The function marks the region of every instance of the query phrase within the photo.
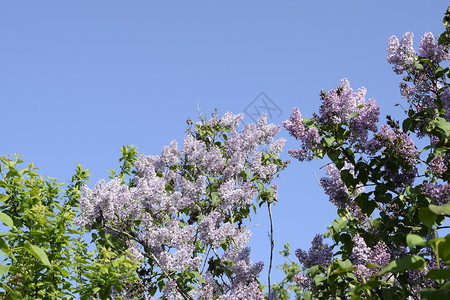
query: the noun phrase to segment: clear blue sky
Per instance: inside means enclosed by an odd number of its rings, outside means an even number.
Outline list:
[[[279,124],[289,117],[291,108],[297,105],[305,116],[310,116],[319,107],[319,90],[335,88],[342,77],[348,77],[354,90],[363,85],[367,88],[369,98],[375,98],[382,107],[382,114],[400,115],[400,108],[394,108],[394,104],[401,102],[397,85],[401,78],[395,75],[386,61],[386,42],[392,34],[400,36],[407,31],[415,32],[415,46],[424,32],[440,33],[443,29],[441,20],[449,1],[148,1],[1,1],[0,6],[0,90],[2,134],[0,142],[0,154],[21,153],[27,162],[33,162],[46,174],[67,182],[78,162],[92,171],[92,187],[99,179],[108,177],[107,170],[118,166],[119,148],[124,144],[135,144],[141,154],[157,154],[173,139],[182,142],[187,117],[196,118],[198,102],[201,112],[212,112],[216,106],[221,114],[227,111],[239,113],[261,92],[265,92],[282,111],[281,116],[273,116],[271,121]],[[336,211],[318,185],[313,173],[323,177],[322,162],[302,163],[294,160],[279,178],[279,203],[274,209],[276,255],[286,241],[290,241],[292,248],[308,248],[315,233],[323,233],[334,218]],[[267,213],[263,210],[252,222],[263,224],[255,228],[251,243],[254,261],[261,260],[268,264]],[[288,140],[285,150],[299,147],[297,143],[284,132]],[[281,280],[281,275],[274,270],[274,280]],[[277,256],[275,265],[282,260]]]

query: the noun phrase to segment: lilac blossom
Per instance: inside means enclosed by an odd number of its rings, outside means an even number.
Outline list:
[[[313,158],[313,154],[312,149],[315,148],[320,147],[320,139],[319,134],[317,129],[313,127],[308,129],[303,123],[303,119],[300,112],[298,108],[293,108],[291,115],[289,120],[283,121],[283,125],[286,130],[288,130],[291,135],[302,142],[302,148],[299,150],[289,150],[289,154],[295,158],[301,161],[307,160],[308,161]]]
[[[411,138],[405,133],[398,129],[393,130],[387,125],[382,125],[380,132],[376,133],[374,138],[369,141],[366,146],[366,151],[371,154],[374,154],[378,151],[384,148],[391,151],[404,161],[404,164],[401,164],[395,168],[386,169],[387,178],[398,187],[402,187],[406,185],[412,185],[417,174],[417,169],[416,165],[419,160],[419,152]]]
[[[394,72],[398,74],[402,74],[406,70],[410,68],[414,63],[414,56],[416,55],[415,51],[413,47],[413,33],[408,32],[403,35],[403,39],[399,42],[398,38],[394,36],[391,36],[388,42],[388,46],[387,50],[388,54],[387,60],[389,63],[394,65],[393,68]]]
[[[242,114],[233,115],[231,112],[226,112],[220,120],[220,124],[225,127],[229,127],[233,130],[235,130],[237,128],[244,117],[244,115]]]
[[[234,205],[244,206],[250,204],[253,199],[256,195],[257,191],[256,189],[250,181],[245,182],[238,187],[233,180],[227,180],[222,183],[219,189],[219,194],[221,201],[217,206],[224,211],[230,209]]]
[[[234,115],[227,113],[221,118],[216,117],[199,125],[222,125],[213,128],[220,128],[216,135],[207,137],[209,141],[199,138],[198,127],[184,138],[182,150],[178,150],[177,142],[173,141],[163,149],[160,155],[142,155],[135,163],[136,172],[131,188],[124,184],[121,178],[116,178],[107,183],[100,181],[91,191],[88,187],[83,187],[83,197],[80,202],[82,213],[76,224],[90,228],[94,222],[117,230],[116,235],[126,239],[129,256],[138,263],[144,258],[156,260],[156,265],[163,271],[176,275],[187,270],[198,270],[208,259],[207,248],[219,251],[223,247],[222,261],[230,262],[234,274],[219,286],[213,277],[208,281],[208,272],[202,274],[207,282],[203,286],[207,292],[203,293],[196,288],[191,290],[192,297],[211,299],[210,294],[226,299],[263,299],[256,280],[262,268],[262,263],[252,264],[249,258],[249,248],[246,248],[250,235],[250,231],[236,227],[231,214],[251,204],[258,192],[258,185],[251,179],[255,174],[268,185],[279,170],[275,162],[282,150],[285,143],[285,139],[273,140],[281,127],[273,124],[267,124],[267,116],[262,115],[256,124],[245,124],[239,133],[238,129],[244,115]],[[167,298],[176,299],[180,296],[176,285],[170,278],[162,292]],[[262,153],[270,153],[270,157],[262,161]],[[241,177],[243,171],[250,172],[250,176]],[[277,185],[272,185],[275,195]],[[228,132],[226,139],[221,137]],[[196,249],[201,245],[202,251]]]
[[[177,164],[179,161],[180,152],[177,150],[177,143],[174,139],[169,145],[164,147],[161,154],[161,162],[165,164]]]
[[[122,185],[122,182],[120,178],[116,178],[106,184],[103,180],[96,184],[93,190],[90,190],[87,186],[83,186],[82,189],[84,196],[80,201],[80,205],[83,215],[75,220],[76,225],[91,227],[93,219],[102,218],[108,226],[122,228],[126,226],[130,221],[135,220],[141,216],[141,207],[137,200],[134,198],[132,193],[127,186]]]
[[[312,125],[306,126],[298,108],[293,108],[290,119],[283,122],[283,126],[294,137],[302,142],[301,149],[293,150],[289,150],[289,155],[302,161],[307,160],[311,160],[314,156],[314,150],[321,147],[319,129],[330,126],[335,127],[343,125],[347,125],[351,133],[349,141],[360,149],[364,149],[370,131],[376,132],[377,128],[376,124],[379,119],[379,107],[374,99],[365,100],[366,89],[363,87],[355,91],[351,88],[348,80],[345,78],[341,80],[339,87],[322,94],[322,102],[319,110],[319,114],[314,116],[316,123]]]
[[[440,177],[447,171],[447,167],[445,163],[446,162],[442,156],[437,155],[430,161],[427,168],[429,172],[435,176]],[[448,160],[447,163],[448,165]]]
[[[373,148],[374,152],[378,151],[384,147],[390,149],[397,154],[407,162],[410,166],[417,164],[419,157],[419,152],[416,148],[414,143],[410,137],[405,133],[400,130],[393,131],[388,125],[381,125],[381,131],[376,134],[373,142],[374,144]]]
[[[273,164],[266,164],[263,160],[263,154],[262,152],[258,152],[252,157],[251,161],[250,166],[254,174],[258,175],[259,178],[263,180],[271,180],[277,172],[277,166]]]
[[[354,246],[352,252],[352,259],[356,269],[353,273],[355,274],[360,281],[367,281],[369,277],[379,272],[381,270],[378,268],[373,268],[369,269],[365,264],[370,263],[380,266],[385,266],[389,263],[390,259],[390,255],[387,247],[383,241],[378,242],[373,249],[369,248],[362,237],[356,234],[353,238]]]
[[[234,236],[238,233],[233,224],[229,223],[222,224],[223,218],[218,212],[213,212],[202,219],[199,225],[200,229],[200,237],[202,241],[205,245],[211,245],[215,248],[218,248],[222,242],[226,242],[224,241],[228,238]]]
[[[297,283],[299,285],[304,289],[309,290],[314,289],[315,286],[313,281],[311,277],[307,275],[303,274],[297,274],[293,277],[293,281]]]
[[[331,202],[339,208],[343,208],[349,205],[354,198],[364,191],[364,188],[360,183],[356,188],[350,195],[347,187],[341,178],[341,172],[332,164],[328,164],[325,168],[328,177],[324,177],[320,179],[320,183],[323,188],[325,192],[329,197]],[[346,162],[342,170],[349,170],[351,175],[354,175],[354,166]]]
[[[352,200],[348,194],[348,190],[346,186],[342,180],[340,172],[335,166],[331,164],[327,164],[325,168],[328,177],[324,177],[320,179],[320,183],[323,188],[325,192],[329,197],[331,202],[339,208],[343,208]]]
[[[376,104],[376,100],[372,98],[373,99],[369,99],[359,111],[359,113],[356,117],[351,120],[350,128],[352,133],[351,140],[356,142],[356,146],[363,149],[368,139],[368,135],[369,131],[376,132],[378,128],[377,128],[376,124],[379,120],[379,111],[380,107]]]
[[[437,64],[438,64],[442,61],[447,60],[449,57],[449,53],[445,46],[443,45],[439,45],[431,32],[426,32],[422,38],[419,47],[419,52],[421,56],[425,57],[430,59]]]
[[[326,268],[330,263],[333,255],[331,247],[324,243],[323,242],[323,237],[320,235],[316,235],[311,243],[311,247],[307,252],[298,248],[295,253],[300,262],[304,265],[305,268],[310,268],[316,265],[324,265]]]
[[[371,99],[370,103],[366,103],[365,98],[367,90],[363,87],[354,92],[347,78],[342,79],[338,88],[328,91],[323,98],[319,111],[319,115],[317,119],[318,123],[324,125],[337,125],[343,123],[349,123],[352,118],[352,114],[360,112],[360,106],[370,105],[364,109],[369,110],[370,106],[377,107],[375,100]],[[369,129],[373,128],[373,121],[366,118],[363,118],[359,120],[359,123],[365,121],[370,123],[365,126]],[[366,111],[364,115],[368,115]]]
[[[433,200],[435,205],[441,205],[449,202],[450,200],[450,184],[443,184],[423,182],[421,186],[421,189],[424,194]]]

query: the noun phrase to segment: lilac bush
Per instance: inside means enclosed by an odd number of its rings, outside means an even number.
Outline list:
[[[97,230],[102,238],[95,240],[100,244],[112,244],[133,254],[140,267],[138,273],[141,285],[146,287],[140,291],[140,297],[152,297],[158,291],[167,299],[210,299],[216,297],[220,299],[264,299],[257,279],[263,267],[262,262],[253,264],[250,259],[250,249],[246,246],[251,234],[245,224],[251,209],[262,203],[276,201],[276,184],[271,184],[274,177],[287,164],[278,159],[286,140],[274,138],[281,128],[273,124],[267,124],[267,115],[262,115],[256,124],[240,124],[244,115],[227,113],[220,118],[215,114],[211,120],[202,119],[185,137],[181,150],[175,140],[165,147],[159,156],[143,155],[133,160],[135,169],[115,176],[110,182],[100,181],[92,190],[85,186],[80,206],[82,213],[75,223],[91,230]],[[134,286],[127,285],[120,295],[135,295]],[[126,174],[132,175],[129,184],[124,183]]]
[[[450,214],[449,162],[450,158],[450,87],[449,80],[450,6],[443,21],[447,30],[437,39],[429,32],[422,36],[417,53],[413,45],[414,34],[406,32],[401,40],[394,36],[388,40],[387,61],[392,65],[395,73],[404,75],[400,88],[401,95],[409,104],[406,117],[402,123],[387,115],[385,124],[378,127],[379,109],[374,99],[365,100],[366,91],[363,87],[353,92],[347,79],[342,79],[337,88],[321,93],[321,104],[317,113],[310,119],[302,117],[298,108],[293,108],[290,119],[283,122],[284,128],[295,138],[301,142],[299,149],[289,150],[291,156],[301,161],[327,157],[331,160],[325,167],[326,176],[320,179],[320,184],[332,203],[336,205],[338,215],[325,235],[333,242],[329,246],[324,243],[321,235],[316,235],[308,252],[297,248],[296,255],[304,270],[294,272],[295,268],[285,265],[286,276],[277,293],[287,300],[287,295],[283,289],[289,281],[301,288],[302,292],[296,291],[296,298],[315,299],[447,299],[450,295],[450,276],[447,269],[450,264],[450,235],[439,237],[441,230],[447,228],[443,223]],[[429,139],[425,147],[421,149],[415,139]]]

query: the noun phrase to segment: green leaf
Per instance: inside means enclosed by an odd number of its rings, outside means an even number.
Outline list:
[[[11,266],[12,265],[0,265],[0,275],[6,274],[9,270]]]
[[[437,215],[445,215],[450,216],[450,202],[443,205],[438,205],[430,204],[429,207],[430,211],[431,211]]]
[[[450,260],[450,235],[448,235],[444,238],[438,238],[432,239],[428,241],[428,244],[432,246],[433,249],[437,252],[438,252],[440,258],[442,258],[447,264]]]
[[[44,265],[49,266],[51,266],[50,262],[46,254],[40,247],[33,245],[29,242],[27,241],[24,247],[28,252],[41,261]]]
[[[337,161],[340,155],[340,151],[336,150],[332,150],[334,151],[327,152],[328,157],[334,162],[336,162],[336,159]]]
[[[445,133],[446,136],[450,135],[450,123],[445,119],[441,117],[436,118],[438,119],[432,121],[431,124],[439,131]]]
[[[435,77],[438,78],[443,77],[445,74],[446,73],[449,71],[449,68],[442,69],[444,68],[440,67],[439,66],[439,70],[438,68],[435,72]]]
[[[325,142],[328,146],[332,145],[335,140],[336,139],[332,136],[327,136],[323,138]]]
[[[406,256],[394,261],[391,261],[379,274],[378,272],[378,276],[380,276],[387,273],[399,273],[412,269],[422,269],[425,267],[426,263],[425,259],[419,256],[415,255],[413,256]]]
[[[403,131],[406,132],[411,130],[411,131],[415,128],[416,124],[416,122],[414,118],[407,118],[402,122]]]
[[[359,112],[355,112],[348,115],[350,116],[348,117],[353,118],[359,115]]]
[[[18,291],[12,291],[12,292],[8,294],[8,296],[3,300],[22,300],[23,298],[22,294]]]
[[[0,202],[4,202],[9,199],[11,195],[8,195],[0,194]]]
[[[6,214],[2,212],[0,212],[0,220],[3,221],[4,224],[9,227],[13,227],[14,224],[12,219]]]
[[[431,211],[428,207],[424,207],[426,208],[421,208],[419,211],[419,218],[421,222],[425,225],[430,228],[433,226],[436,221],[436,214]]]
[[[428,278],[437,280],[438,279],[446,279],[450,278],[450,269],[433,269],[432,271],[431,269],[425,277]]]
[[[408,234],[406,238],[406,241],[408,245],[411,249],[416,246],[420,246],[422,247],[426,246],[426,241],[421,236],[414,234]]]
[[[2,250],[5,254],[9,254],[10,250],[9,246],[8,245],[3,239],[3,238],[0,237],[0,250]]]

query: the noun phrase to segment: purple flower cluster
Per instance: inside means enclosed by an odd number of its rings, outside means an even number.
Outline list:
[[[355,197],[364,191],[364,187],[359,185],[357,187],[350,195],[349,190],[341,178],[341,172],[332,164],[328,164],[325,168],[328,177],[324,177],[320,179],[320,183],[323,188],[325,192],[329,197],[329,200],[339,208],[344,208],[348,206]],[[344,166],[343,170],[349,170],[352,175],[354,174],[354,166],[346,162]]]
[[[445,161],[443,157],[437,155],[430,161],[427,168],[430,173],[437,177],[441,177],[447,170],[448,168],[446,164],[446,162],[449,163],[448,161]]]
[[[380,270],[379,268],[375,268],[369,269],[365,264],[370,263],[380,266],[385,266],[389,263],[390,259],[390,255],[387,247],[383,241],[378,242],[373,249],[369,248],[366,244],[363,238],[356,234],[353,238],[354,246],[352,252],[352,257],[353,263],[356,267],[354,273],[360,281],[367,281],[369,277],[379,272]]]
[[[87,186],[83,186],[82,189],[84,196],[80,201],[80,207],[83,213],[83,215],[75,219],[75,224],[86,227],[91,227],[94,219],[102,218],[107,226],[113,228],[122,229],[129,225],[130,221],[140,218],[141,214],[141,206],[134,196],[132,191],[127,186],[123,185],[120,178],[116,178],[106,184],[104,180],[100,180],[95,186],[93,190],[90,190]]]
[[[388,46],[387,50],[388,54],[387,60],[389,63],[394,65],[393,69],[396,74],[402,74],[406,70],[412,67],[414,63],[414,57],[416,54],[413,45],[413,33],[408,32],[403,35],[402,41],[401,39],[400,43],[396,36],[391,36],[388,42]]]
[[[399,156],[407,162],[410,166],[416,165],[418,162],[420,152],[416,148],[414,143],[410,137],[405,133],[400,130],[392,130],[390,126],[386,125],[382,125],[380,132],[378,132],[373,140],[369,141],[372,145],[371,146],[372,152],[378,151],[384,147],[390,149]]]
[[[433,200],[435,205],[441,205],[449,202],[450,200],[450,184],[443,184],[423,182],[421,186],[421,189],[424,194]]]
[[[389,149],[391,151],[404,161],[405,164],[402,164],[394,169],[386,169],[389,180],[399,187],[407,185],[412,185],[417,174],[417,169],[416,165],[418,162],[420,153],[412,140],[409,136],[398,129],[392,130],[390,126],[382,124],[380,132],[376,133],[374,138],[367,142],[366,151],[372,155],[383,148]]]
[[[344,208],[352,200],[348,194],[348,190],[346,186],[342,180],[340,172],[335,166],[331,164],[327,164],[325,168],[328,177],[324,177],[320,179],[320,183],[325,192],[329,197],[331,202],[339,208]]]
[[[311,247],[307,252],[298,248],[295,253],[300,262],[304,265],[305,268],[311,268],[312,266],[321,265],[327,267],[330,263],[333,255],[331,247],[324,243],[323,242],[323,237],[320,235],[316,235],[311,243]]]
[[[290,119],[283,122],[283,126],[294,137],[302,142],[301,149],[295,150],[289,150],[289,155],[302,161],[313,159],[313,149],[321,147],[320,141],[319,130],[316,126],[323,127],[346,124],[349,128],[351,133],[350,142],[358,148],[362,149],[367,141],[369,131],[376,132],[377,128],[376,124],[379,119],[379,107],[374,99],[365,100],[366,88],[361,88],[354,92],[348,80],[344,78],[337,89],[333,89],[322,95],[322,102],[319,111],[319,115],[314,116],[318,124],[308,127],[303,123],[303,119],[298,108],[293,108]]]
[[[239,299],[244,300],[249,299],[260,300],[264,299],[261,290],[259,289],[257,279],[263,267],[263,262],[254,263],[253,265],[250,259],[250,247],[240,247],[248,237],[242,236],[243,239],[237,242],[234,248],[224,254],[221,259],[225,261],[231,262],[231,268],[233,279],[231,283],[220,286],[211,274],[207,272],[203,277],[205,281],[199,290],[198,298],[208,300],[216,297],[223,300],[230,300]]]
[[[447,48],[443,45],[439,45],[431,32],[426,32],[422,38],[419,47],[419,52],[421,56],[428,58],[437,64],[449,58],[449,53]]]
[[[359,147],[366,143],[368,136],[368,131],[377,131],[376,123],[379,121],[379,107],[376,103],[376,99],[370,99],[366,103],[366,89],[363,87],[354,92],[348,80],[344,78],[337,89],[333,89],[327,92],[323,98],[322,103],[319,109],[319,115],[317,118],[318,123],[324,126],[337,125],[344,123],[348,124],[352,133],[351,142],[356,142]]]
[[[304,289],[306,290],[310,290],[314,288],[314,283],[310,276],[303,274],[297,274],[293,277],[293,281],[297,283],[299,285]]]
[[[201,220],[199,225],[200,229],[200,237],[202,241],[205,245],[212,245],[212,247],[216,248],[220,247],[220,243],[225,241],[226,239],[237,235],[240,232],[230,223],[222,224],[223,218],[218,212],[213,212]]]
[[[216,254],[223,246],[225,251],[220,260],[230,262],[234,273],[224,288],[223,284],[218,288],[209,280],[209,289],[216,296],[226,299],[263,299],[256,278],[262,268],[262,263],[251,265],[249,248],[245,248],[251,232],[235,227],[231,213],[251,204],[258,191],[258,185],[253,181],[241,176],[246,171],[269,184],[279,170],[275,162],[281,152],[285,142],[285,139],[273,140],[282,127],[267,123],[267,116],[262,115],[256,124],[246,124],[239,133],[238,129],[244,115],[227,113],[221,118],[217,117],[202,123],[184,139],[183,148],[179,151],[177,142],[173,141],[163,149],[160,155],[141,156],[135,163],[136,173],[133,187],[124,186],[121,178],[116,178],[107,183],[100,181],[91,191],[88,187],[83,187],[83,197],[80,202],[82,213],[76,222],[79,226],[91,227],[95,221],[111,233],[126,238],[130,257],[139,263],[144,257],[140,251],[149,251],[157,261],[157,265],[165,272],[174,274],[188,270],[198,270],[209,257],[205,249],[212,248]],[[167,298],[176,299],[181,296],[175,283],[170,279],[166,284],[163,293]],[[199,129],[202,125],[208,128],[223,128],[222,131],[207,137],[209,141],[199,137]],[[201,298],[201,293],[194,288],[191,293]],[[200,244],[204,251],[196,249]],[[266,153],[272,154],[268,159]],[[225,133],[228,138],[222,138]],[[267,146],[267,150],[260,149]]]
[[[312,148],[320,147],[319,141],[320,143],[319,133],[316,127],[308,128],[303,124],[303,119],[300,112],[298,108],[293,108],[291,114],[290,119],[283,121],[283,125],[285,129],[289,131],[290,135],[302,142],[302,148],[298,150],[289,150],[289,154],[293,157],[302,161],[306,160],[308,161],[313,158]]]

